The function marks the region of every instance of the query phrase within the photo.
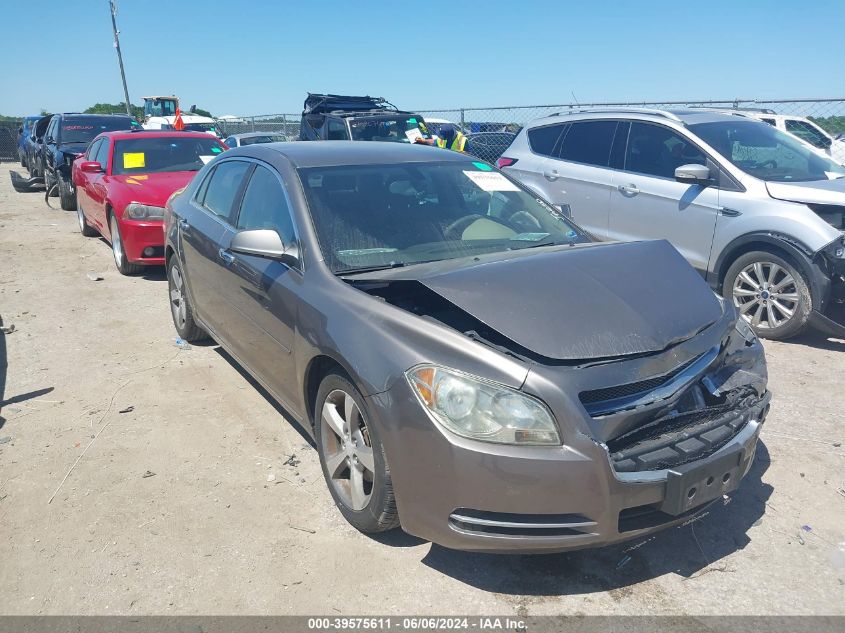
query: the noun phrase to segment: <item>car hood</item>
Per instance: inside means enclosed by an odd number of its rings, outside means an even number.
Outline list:
[[[61,144],[59,147],[60,151],[66,154],[77,155],[83,154],[86,150],[88,143],[68,143],[66,144]]]
[[[190,171],[186,172],[171,172],[129,175],[125,174],[112,176],[113,182],[124,189],[125,196],[133,201],[154,206],[164,207],[167,200],[173,192],[187,185],[193,178],[197,172]]]
[[[539,356],[560,360],[585,360],[657,352],[691,337],[722,317],[722,306],[707,284],[667,241],[594,244],[543,252],[522,252],[506,258],[481,261],[472,265],[449,269],[441,265],[421,265],[360,275],[354,278],[384,281],[412,280],[417,281],[508,339]]]
[[[767,182],[766,186],[770,196],[776,199],[794,202],[814,204],[837,205],[845,205],[845,177],[836,179],[806,182]]]

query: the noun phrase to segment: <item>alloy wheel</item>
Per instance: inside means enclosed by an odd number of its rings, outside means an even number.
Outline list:
[[[116,218],[112,215],[110,224],[111,240],[114,258],[118,268],[121,268],[123,264],[123,259],[124,255],[122,247],[122,243],[119,231],[119,227]]]
[[[372,495],[375,475],[374,455],[366,422],[360,409],[351,395],[340,389],[336,389],[328,394],[323,405],[320,422],[322,448],[331,484],[344,504],[354,511],[363,510],[368,504]]]
[[[756,329],[766,330],[781,327],[791,320],[796,314],[800,299],[795,279],[789,271],[780,265],[770,261],[757,261],[742,269],[735,279],[732,292],[733,300],[741,316]]]
[[[183,280],[178,266],[172,265],[170,272],[170,299],[172,315],[175,323],[180,331],[184,328],[187,319]]]

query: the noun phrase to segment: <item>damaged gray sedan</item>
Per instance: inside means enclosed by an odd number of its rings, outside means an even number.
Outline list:
[[[445,546],[467,550],[545,552],[597,546],[636,537],[684,521],[738,486],[750,468],[770,398],[763,349],[751,330],[667,242],[597,243],[556,209],[486,164],[455,152],[398,144],[325,142],[257,145],[231,150],[209,162],[186,189],[171,199],[166,210],[166,253],[172,315],[179,335],[191,341],[211,335],[313,435],[330,493],[346,520],[365,533],[397,528]]]

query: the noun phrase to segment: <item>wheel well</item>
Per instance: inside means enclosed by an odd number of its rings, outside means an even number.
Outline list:
[[[806,276],[806,272],[800,262],[796,262],[795,259],[789,251],[776,245],[766,241],[751,241],[737,246],[725,256],[718,272],[718,290],[722,292],[725,275],[733,263],[740,257],[750,252],[757,251],[763,251],[771,253],[783,258],[800,268]]]
[[[341,364],[331,357],[324,355],[313,357],[306,370],[304,382],[304,393],[307,418],[313,429],[315,422],[315,400],[321,383],[325,377],[331,373],[337,373],[347,377],[347,373]]]

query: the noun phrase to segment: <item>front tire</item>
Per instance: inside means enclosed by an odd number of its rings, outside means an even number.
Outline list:
[[[76,210],[77,206],[76,194],[73,191],[70,183],[66,181],[60,172],[57,176],[58,189],[60,200],[60,205],[63,210],[71,211]]]
[[[175,253],[170,259],[167,266],[168,284],[171,312],[175,328],[182,339],[192,343],[206,340],[208,335],[195,321],[192,308],[185,289],[184,276]]]
[[[805,274],[792,261],[770,252],[754,251],[740,256],[727,271],[723,284],[723,296],[735,305],[741,318],[745,318],[759,337],[775,340],[784,340],[797,335],[805,329],[812,310],[812,298]]]
[[[323,473],[335,504],[348,522],[362,533],[374,533],[386,531],[399,526],[399,518],[387,459],[376,428],[371,424],[366,403],[359,391],[344,375],[330,374],[321,382],[315,405],[315,437]]]
[[[135,264],[129,262],[124,249],[118,221],[113,213],[109,215],[110,237],[115,264],[119,272],[123,275],[131,275],[136,274],[141,271],[142,266]]]

